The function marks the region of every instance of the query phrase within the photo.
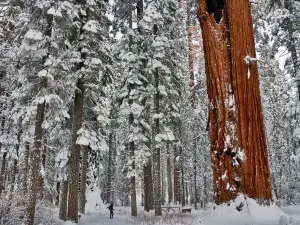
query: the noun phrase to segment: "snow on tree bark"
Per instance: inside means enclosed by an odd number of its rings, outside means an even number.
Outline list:
[[[81,163],[81,167],[80,180],[81,186],[80,184],[79,202],[79,212],[83,214],[85,214],[86,196],[86,189],[87,175],[88,157],[88,146],[84,145],[82,146],[81,147],[82,156]]]
[[[252,22],[250,2],[247,0],[236,1],[232,0],[225,1],[221,20],[216,22],[214,13],[217,9],[212,10],[210,16],[206,10],[208,1],[202,0],[198,0],[198,18],[201,25],[205,58],[205,63],[207,78],[208,97],[210,102],[209,111],[210,136],[211,148],[210,146],[213,172],[214,176],[214,197],[217,204],[230,201],[236,197],[238,193],[242,193],[261,202],[266,201],[270,201],[272,197],[270,179],[270,172],[268,162],[268,156],[263,119],[258,77],[258,71],[256,62],[245,62],[245,58],[249,55],[252,59],[256,58]]]
[[[29,167],[28,185],[27,200],[26,212],[25,221],[25,225],[33,225],[35,216],[37,195],[38,195],[38,183],[40,170],[41,156],[42,145],[43,137],[43,130],[42,126],[44,119],[45,114],[46,102],[44,98],[42,101],[37,103],[36,118],[35,123],[34,140],[34,144],[32,150],[29,155],[30,162]],[[46,24],[45,29],[43,32],[46,38],[51,38],[52,33],[53,15],[46,14],[45,18]],[[50,53],[51,44],[50,44],[49,39],[46,43],[46,47],[48,51],[47,55],[43,57],[40,63],[42,68],[47,67],[44,65]],[[47,82],[48,82],[46,77],[41,77],[38,88],[42,91],[47,87]],[[43,12],[44,14],[44,10],[38,9],[42,16]]]
[[[130,162],[131,160],[130,166],[129,173],[135,173],[130,175],[130,183],[131,203],[131,215],[133,216],[137,216],[137,211],[136,190],[136,175],[135,148],[135,143],[133,139],[134,135],[135,135],[134,130],[134,117],[133,110],[129,114],[128,120],[129,130],[129,144]],[[131,109],[132,110],[132,106],[134,102],[133,96],[132,92],[134,92],[135,84],[133,83],[129,83],[128,88],[128,92],[129,98],[128,102]],[[133,2],[132,1],[129,5],[129,16],[128,21],[129,25],[129,29],[133,29],[133,20],[132,16],[133,6],[132,7]],[[132,35],[129,35],[129,51],[132,51],[133,37]]]
[[[113,164],[112,158],[113,152],[113,148],[112,143],[113,139],[113,135],[112,131],[110,131],[109,136],[109,145],[108,160],[107,177],[106,194],[107,194],[106,199],[109,204],[112,200],[112,178],[113,174],[112,170]]]
[[[77,89],[75,93],[74,108],[73,116],[72,139],[70,151],[70,154],[68,170],[68,180],[69,182],[68,187],[69,191],[68,202],[68,219],[72,221],[78,222],[78,187],[79,179],[80,149],[80,145],[76,144],[77,138],[77,131],[81,128],[82,124],[83,114],[83,107],[84,93],[85,91],[83,86],[84,86],[82,78],[79,78],[77,82]]]
[[[153,150],[153,155],[154,165],[153,169],[154,197],[154,204],[155,214],[156,216],[160,216],[162,215],[161,204],[161,186],[160,165],[160,143],[155,142]],[[154,104],[155,114],[159,115],[160,111],[160,107],[159,103],[160,99],[160,94],[158,89],[159,83],[159,74],[158,69],[156,69],[155,74],[155,85],[156,91],[154,97]],[[155,118],[154,120],[153,135],[155,138],[159,133],[159,118]],[[154,34],[158,33],[157,32],[157,25],[155,25],[154,28]]]
[[[30,154],[30,167],[28,179],[28,191],[27,195],[28,197],[27,201],[26,214],[25,224],[28,225],[33,225],[35,213],[37,196],[38,192],[38,181],[40,168],[41,158],[42,137],[43,135],[42,123],[43,123],[45,111],[45,101],[43,102],[38,104],[37,106],[37,110],[34,137],[34,145],[32,150]],[[47,82],[43,79],[42,83]]]

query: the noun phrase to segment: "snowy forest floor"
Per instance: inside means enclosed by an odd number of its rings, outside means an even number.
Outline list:
[[[79,225],[193,225],[200,224],[198,219],[203,211],[195,211],[192,213],[163,213],[163,217],[157,217],[153,216],[154,212],[146,213],[141,211],[138,216],[134,218],[130,216],[129,207],[128,210],[128,214],[122,214],[126,211],[116,208],[116,212],[113,219],[110,219],[108,209],[106,214],[101,213],[97,214],[88,214],[82,217],[79,222]]]
[[[147,213],[140,211],[138,216],[134,218],[130,216],[130,207],[117,207],[115,213],[113,220],[109,218],[109,211],[102,208],[99,212],[95,213],[88,213],[81,218],[78,225],[208,225],[202,220],[208,213],[208,211],[200,210],[192,210],[192,213],[163,213],[163,217],[157,217],[153,216],[154,212]],[[216,222],[212,225],[276,225],[280,224],[279,221],[270,224],[263,220],[259,223],[255,222],[250,224],[239,221],[234,221],[222,220],[222,218],[214,218]],[[293,217],[300,225],[300,206],[291,206],[289,207],[283,207],[281,208],[287,215]],[[280,217],[280,215],[274,213],[274,217]],[[69,225],[69,223],[64,224]]]
[[[194,210],[192,207],[192,213],[182,213],[178,211],[168,213],[164,212],[162,217],[154,217],[154,210],[148,213],[144,211],[142,206],[138,208],[138,217],[131,217],[130,212],[130,207],[115,207],[114,218],[112,219],[109,218],[109,211],[106,206],[102,202],[99,195],[96,193],[88,194],[88,203],[86,206],[86,214],[81,217],[78,225],[285,225],[287,224],[300,225],[300,205],[298,206],[278,207],[274,204],[268,207],[263,207],[259,205],[254,201],[250,199],[245,200],[244,196],[239,196],[236,201],[231,203],[230,206],[224,205],[218,206],[216,210],[212,209],[213,204],[207,210]],[[236,210],[236,206],[241,202],[245,203],[243,209],[240,213]],[[287,217],[288,222],[284,223],[284,221],[279,222],[281,215],[283,215]],[[68,222],[62,225],[72,225]],[[290,223],[292,217],[294,223]]]

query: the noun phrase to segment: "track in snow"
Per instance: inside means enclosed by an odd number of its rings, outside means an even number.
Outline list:
[[[128,216],[124,215],[115,215],[113,219],[111,219],[109,218],[109,214],[106,215],[108,216],[94,215],[88,215],[81,218],[78,225],[129,225],[127,222]]]

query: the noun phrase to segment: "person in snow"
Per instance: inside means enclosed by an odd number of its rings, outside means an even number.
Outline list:
[[[108,208],[110,211],[110,218],[113,218],[113,211],[115,211],[113,207],[113,203],[112,202]]]

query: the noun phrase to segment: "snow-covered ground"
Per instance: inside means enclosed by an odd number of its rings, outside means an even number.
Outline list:
[[[191,214],[190,213],[184,214],[176,212],[177,213],[164,213],[162,217],[157,217],[153,216],[154,212],[149,213],[139,212],[139,216],[133,219],[130,215],[130,208],[116,207],[116,212],[114,218],[110,220],[108,209],[106,212],[104,207],[97,213],[87,214],[82,216],[79,222],[79,225],[280,225],[279,220],[281,215],[285,215],[290,222],[290,217],[292,217],[299,222],[291,225],[296,225],[300,224],[300,206],[286,207],[282,207],[283,211],[273,205],[268,208],[262,207],[258,207],[255,205],[251,205],[245,210],[239,212],[233,207],[228,206],[220,207],[215,210],[210,210],[206,211],[200,210],[193,210]],[[66,223],[63,225],[71,225],[71,223]],[[250,205],[252,204],[250,200]]]
[[[300,225],[300,206],[292,206],[279,208],[274,203],[267,207],[263,207],[259,205],[253,200],[240,196],[233,202],[229,205],[225,204],[214,209],[213,205],[207,210],[192,210],[192,213],[182,213],[177,211],[168,213],[164,212],[162,217],[155,217],[153,211],[148,213],[143,211],[141,206],[138,211],[138,216],[134,218],[130,216],[130,207],[115,207],[115,214],[113,219],[109,219],[109,212],[106,205],[103,204],[100,198],[99,194],[93,194],[88,196],[88,203],[86,209],[86,215],[82,216],[79,222],[79,225],[291,225]],[[236,208],[242,205],[242,211],[239,212]],[[71,223],[66,223],[63,225],[71,225]],[[283,216],[280,223],[281,216]]]
[[[281,207],[281,208],[284,212],[292,217],[297,220],[300,221],[300,206],[290,206],[286,207]]]
[[[112,219],[109,218],[109,212],[106,216],[100,215],[95,215],[97,214],[84,216],[80,219],[79,224],[80,225],[126,225],[130,224],[128,222],[129,216],[127,215],[116,216]]]

